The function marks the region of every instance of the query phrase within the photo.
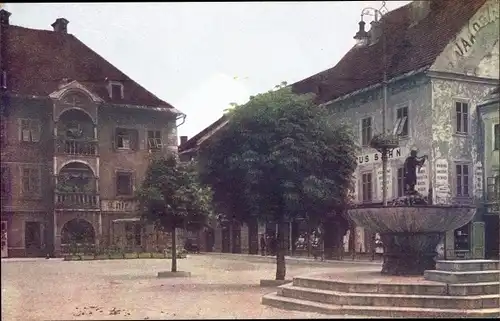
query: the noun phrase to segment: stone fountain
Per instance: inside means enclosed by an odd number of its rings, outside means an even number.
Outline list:
[[[348,211],[348,215],[357,225],[380,233],[384,248],[384,259],[382,274],[407,276],[414,275],[423,275],[425,270],[434,270],[436,265],[435,258],[437,254],[436,249],[445,232],[459,228],[471,221],[476,211],[475,207],[462,205],[458,206],[448,205],[432,205],[431,196],[429,199],[420,194],[415,190],[417,169],[423,165],[427,157],[418,157],[416,151],[411,151],[410,156],[406,159],[404,169],[405,195],[390,202],[385,206],[370,205],[366,206],[359,206]]]

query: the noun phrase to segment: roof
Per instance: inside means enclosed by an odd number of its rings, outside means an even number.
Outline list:
[[[134,81],[74,36],[67,33],[26,28],[13,25],[9,25],[4,28],[2,43],[4,50],[2,57],[2,61],[8,76],[8,89],[11,93],[36,96],[47,96],[58,89],[64,79],[75,80],[103,99],[105,102],[118,104],[173,108],[170,104],[160,99]],[[124,98],[110,98],[107,89],[108,81],[120,81],[124,87]]]
[[[447,45],[460,31],[481,6],[485,4],[486,0],[433,0],[429,14],[415,25],[411,25],[411,7],[413,2],[385,14],[380,21],[382,30],[386,36],[387,52],[386,69],[388,79],[431,66]],[[383,42],[379,41],[373,45],[362,47],[353,47],[334,67],[297,82],[291,86],[296,93],[317,93],[317,103],[325,103],[353,92],[382,82],[383,76]]]
[[[386,61],[388,79],[428,68],[432,65],[448,44],[461,30],[478,10],[485,4],[487,0],[432,0],[429,14],[416,24],[412,25],[411,16],[411,8],[413,2],[385,14],[380,21],[381,27],[387,36],[386,41],[387,56]],[[379,41],[372,45],[363,47],[354,47],[333,67],[295,83],[291,85],[295,93],[317,93],[316,103],[321,104],[365,88],[381,83],[383,79],[383,42]],[[222,118],[206,128],[179,147],[179,152],[186,151],[197,146],[199,140],[218,127]]]
[[[179,153],[184,153],[188,152],[193,149],[196,149],[203,141],[207,139],[226,124],[229,119],[225,113],[223,116],[214,122],[184,143],[178,146]]]

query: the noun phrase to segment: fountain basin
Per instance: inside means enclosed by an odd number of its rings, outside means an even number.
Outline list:
[[[471,221],[476,211],[476,207],[470,206],[459,206],[418,205],[416,206],[372,206],[364,208],[361,207],[348,210],[348,215],[357,225],[379,233],[409,233],[434,232],[441,233],[459,228]]]
[[[448,206],[424,205],[402,206],[398,205],[382,206],[375,206],[355,208],[348,210],[348,215],[357,225],[368,229],[372,231],[380,233],[384,248],[384,259],[382,274],[404,276],[423,275],[425,270],[431,270],[435,269],[436,248],[445,232],[459,228],[471,221],[477,209],[471,206]]]

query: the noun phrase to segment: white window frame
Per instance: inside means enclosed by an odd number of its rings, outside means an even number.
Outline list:
[[[120,95],[119,99],[123,99],[124,97],[124,87],[122,83],[117,81],[109,81],[108,86],[108,90],[109,96],[111,99],[115,99],[119,97],[113,97],[113,86],[120,86]]]
[[[128,129],[124,128],[116,128],[115,131],[115,139],[116,149],[123,150],[131,150],[132,148],[132,143],[131,134]],[[122,145],[123,146],[118,146],[120,145],[119,143],[121,139]]]
[[[453,101],[452,112],[454,116],[452,119],[454,123],[453,124],[454,133],[455,135],[466,136],[471,134],[471,115],[472,117],[471,111],[472,107],[470,101],[463,99],[454,99]],[[464,122],[463,117],[464,113],[462,108],[459,116],[456,109],[457,108],[457,104],[461,104],[462,105],[460,106],[467,105],[467,118],[466,122]],[[459,129],[457,125],[459,118],[460,118],[461,129],[459,132]],[[467,127],[467,131],[463,131],[464,127],[465,124]]]
[[[453,173],[454,175],[453,180],[454,184],[453,188],[454,188],[453,194],[454,194],[456,198],[464,198],[468,199],[473,197],[473,175],[472,170],[473,168],[471,162],[461,161],[455,161],[454,164]],[[464,177],[463,170],[464,166],[467,166],[467,195],[464,195]],[[461,172],[460,177],[457,170],[457,166],[461,166]],[[460,185],[460,193],[457,192]],[[460,178],[460,183],[458,182]]]
[[[151,151],[161,150],[163,146],[162,138],[162,134],[161,130],[158,130],[148,129],[146,135],[146,141],[148,150]],[[153,131],[153,137],[150,137],[149,133]],[[160,137],[156,137],[158,132]]]
[[[373,202],[374,198],[374,185],[375,185],[373,172],[371,171],[360,172],[360,186],[361,202],[364,203],[369,203]],[[370,197],[365,199],[365,195],[367,195],[365,192],[364,176],[366,175],[370,175],[370,184],[371,190]]]
[[[41,132],[41,125],[40,120],[36,119],[24,118],[19,118],[19,138],[20,142],[27,143],[36,143],[40,142]]]

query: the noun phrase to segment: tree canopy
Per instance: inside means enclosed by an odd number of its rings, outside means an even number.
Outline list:
[[[296,95],[283,83],[273,90],[253,97],[244,105],[236,106],[227,112],[229,119],[228,123],[212,136],[210,143],[202,145],[199,152],[199,168],[202,181],[211,186],[215,207],[221,212],[242,222],[257,220],[280,223],[296,218],[306,218],[312,221],[320,221],[328,215],[334,215],[342,212],[349,201],[349,192],[352,188],[352,176],[356,166],[356,153],[357,147],[347,126],[334,122],[326,109],[315,104],[313,95]]]
[[[347,126],[334,122],[327,110],[314,104],[312,95],[295,95],[288,86],[252,97],[245,105],[238,106],[228,112],[229,120],[228,124],[214,134],[210,143],[200,147],[199,160],[201,179],[212,188],[217,209],[244,222],[255,217],[265,220],[277,222],[283,219],[302,217],[313,219],[342,210],[349,201],[349,191],[352,187],[352,175],[356,167],[356,145]]]
[[[195,229],[200,227],[205,224],[208,217],[212,214],[211,193],[210,189],[200,183],[195,165],[191,162],[187,163],[181,163],[174,157],[167,158],[158,158],[152,159],[149,165],[143,182],[137,194],[144,218],[168,230],[175,228],[186,228]]]

